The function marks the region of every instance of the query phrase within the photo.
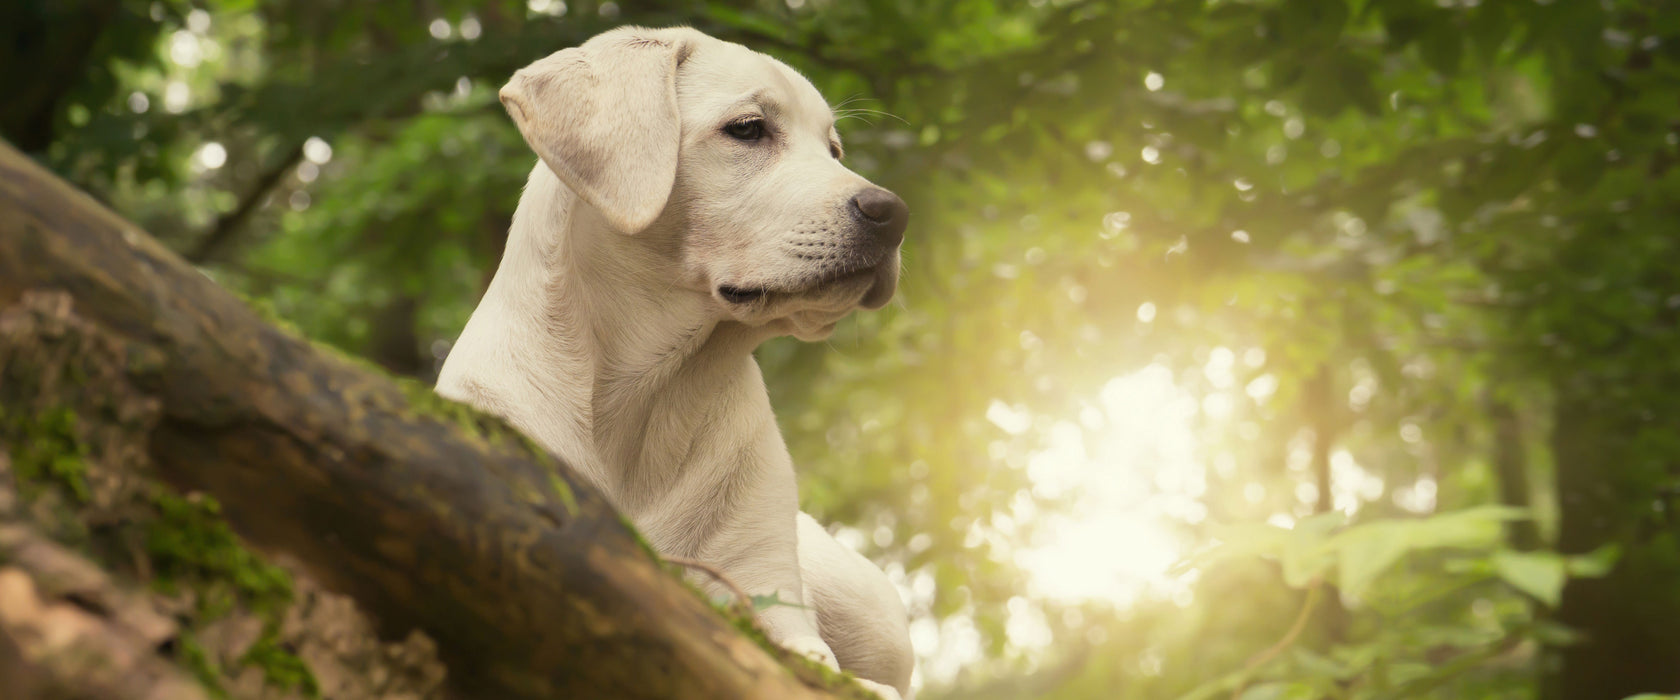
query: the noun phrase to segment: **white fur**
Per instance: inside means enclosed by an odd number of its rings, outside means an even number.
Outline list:
[[[793,606],[771,606],[758,619],[773,640],[859,675],[886,698],[906,693],[913,663],[904,606],[882,572],[798,511],[794,472],[751,351],[770,336],[822,339],[853,308],[883,305],[893,292],[898,265],[896,245],[866,251],[846,203],[869,183],[838,162],[832,112],[808,81],[775,60],[691,30],[624,27],[536,62],[516,74],[502,92],[503,103],[540,159],[519,202],[499,271],[441,370],[437,391],[500,415],[576,468],[632,520],[659,552],[711,563],[752,594],[775,594]],[[757,117],[774,129],[770,139],[749,144],[724,134],[724,124]],[[746,304],[726,297],[726,287],[765,290]],[[692,575],[710,594],[726,594],[715,582]]]

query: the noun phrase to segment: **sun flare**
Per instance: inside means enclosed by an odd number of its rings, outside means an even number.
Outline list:
[[[1069,510],[1042,518],[1038,541],[1019,553],[1019,562],[1030,574],[1035,592],[1060,601],[1105,600],[1123,604],[1151,591],[1165,594],[1171,587],[1168,571],[1184,554],[1184,542],[1171,526],[1172,521],[1199,521],[1206,513],[1196,498],[1206,490],[1204,471],[1195,453],[1192,420],[1198,410],[1198,400],[1176,383],[1170,368],[1153,364],[1107,381],[1077,421],[1059,421],[1050,429],[1045,447],[1030,458],[1027,471],[1037,495],[1051,497],[1074,494]]]

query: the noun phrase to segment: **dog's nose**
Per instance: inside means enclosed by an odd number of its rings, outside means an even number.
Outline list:
[[[891,248],[898,246],[902,241],[907,226],[909,213],[908,208],[904,201],[892,192],[879,188],[870,188],[860,192],[851,199],[852,215],[875,236],[882,245]]]

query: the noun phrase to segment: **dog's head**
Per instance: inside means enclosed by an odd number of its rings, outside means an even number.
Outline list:
[[[518,71],[499,95],[530,146],[562,182],[596,210],[610,227],[667,257],[674,278],[661,282],[708,296],[718,317],[771,328],[809,340],[827,337],[837,321],[856,307],[879,308],[894,294],[908,209],[900,198],[845,168],[832,110],[811,83],[780,61],[692,30],[625,27],[599,35],[579,47],[560,51]]]

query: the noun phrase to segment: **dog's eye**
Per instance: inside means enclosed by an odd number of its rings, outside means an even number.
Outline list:
[[[761,139],[764,135],[765,124],[763,120],[754,118],[733,122],[724,127],[725,133],[736,139],[744,141],[755,141]]]

